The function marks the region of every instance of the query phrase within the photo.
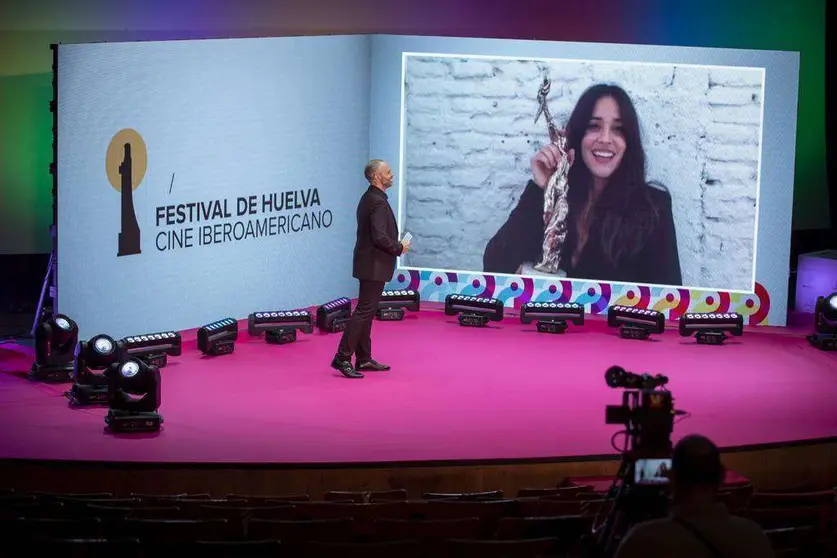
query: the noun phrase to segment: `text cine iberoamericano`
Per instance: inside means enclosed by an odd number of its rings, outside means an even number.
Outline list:
[[[291,234],[331,227],[333,216],[331,210],[322,208],[318,188],[303,190],[287,191],[242,197],[160,206],[156,208],[156,227],[166,227],[157,233],[155,245],[159,251],[164,251],[240,241],[257,238]]]

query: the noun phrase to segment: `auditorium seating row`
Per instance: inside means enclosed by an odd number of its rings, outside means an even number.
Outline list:
[[[347,551],[366,556],[545,556],[578,556],[587,534],[606,517],[612,502],[590,485],[540,489],[522,489],[512,498],[499,491],[472,493],[423,493],[420,499],[411,499],[406,490],[326,492],[318,502],[303,494],[257,496],[233,494],[221,499],[204,494],[143,495],[116,497],[110,493],[91,494],[17,493],[8,490],[0,494],[0,520],[7,545],[29,555],[37,549],[56,550],[66,555],[151,556],[199,549],[202,557],[217,556],[345,555]],[[731,512],[754,519],[765,528],[781,556],[834,556],[835,491],[768,493],[755,491],[751,483],[723,489],[720,496]]]

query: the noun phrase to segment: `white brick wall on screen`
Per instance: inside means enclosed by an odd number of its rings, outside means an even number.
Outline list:
[[[644,149],[647,156],[647,179],[662,182],[671,191],[684,286],[748,291],[752,286],[762,93],[762,70],[752,69],[567,61],[544,61],[408,56],[405,62],[404,192],[401,227],[415,235],[412,250],[406,259],[406,266],[481,272],[484,246],[506,219],[531,176],[530,158],[548,139],[544,120],[534,123],[537,90],[545,75],[553,81],[548,103],[558,125],[563,127],[583,90],[598,82],[620,84],[632,98],[639,115]]]

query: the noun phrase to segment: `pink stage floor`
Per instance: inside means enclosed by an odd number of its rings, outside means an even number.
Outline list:
[[[609,443],[617,427],[604,424],[606,404],[619,404],[622,390],[607,388],[603,373],[614,363],[634,372],[668,375],[677,408],[691,413],[675,425],[674,439],[693,432],[705,433],[723,447],[777,443],[837,436],[837,353],[824,353],[808,345],[801,333],[782,328],[751,330],[721,346],[701,346],[671,330],[646,342],[621,339],[598,318],[563,335],[540,334],[514,317],[484,329],[461,328],[454,318],[435,311],[423,311],[400,322],[374,322],[374,357],[393,366],[391,372],[367,374],[365,380],[346,380],[328,366],[340,337],[335,334],[300,335],[296,344],[274,346],[242,333],[233,356],[205,358],[196,349],[193,332],[186,332],[182,357],[171,357],[163,375],[161,413],[165,419],[163,430],[157,435],[116,436],[103,433],[105,408],[70,409],[63,394],[70,386],[32,383],[20,374],[32,364],[31,350],[17,345],[0,345],[0,458],[158,462],[321,463],[544,459],[616,454]]]

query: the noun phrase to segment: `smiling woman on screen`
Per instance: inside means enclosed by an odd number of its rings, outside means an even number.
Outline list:
[[[585,90],[573,111],[565,131],[569,164],[567,199],[569,209],[565,241],[560,249],[561,271],[571,278],[648,284],[681,285],[682,279],[670,195],[664,187],[645,181],[645,154],[641,144],[638,117],[630,97],[619,86],[599,84]],[[562,152],[552,143],[537,151],[532,160],[532,177],[508,219],[489,242],[484,253],[484,271],[489,273],[530,274],[533,264],[541,260],[544,237],[544,187],[561,162]]]

